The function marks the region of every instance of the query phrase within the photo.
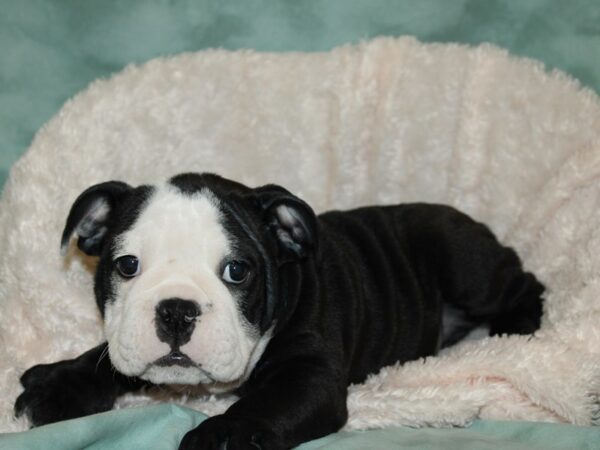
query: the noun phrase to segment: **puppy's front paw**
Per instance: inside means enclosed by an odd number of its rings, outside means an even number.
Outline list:
[[[178,450],[283,450],[287,448],[275,433],[261,420],[248,418],[232,417],[225,415],[219,415],[207,419],[196,428],[188,432],[184,437]]]
[[[28,417],[33,426],[37,426],[92,414],[110,409],[114,401],[98,384],[94,373],[80,370],[70,362],[64,362],[34,366],[25,372],[21,378],[21,383],[25,389],[16,400],[14,410],[17,417],[24,414]]]

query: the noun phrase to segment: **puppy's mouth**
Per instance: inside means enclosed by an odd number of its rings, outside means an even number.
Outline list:
[[[192,361],[191,358],[184,353],[178,350],[173,350],[168,354],[157,359],[151,364],[161,367],[177,366],[186,367],[195,367],[199,368],[200,365],[197,364]]]
[[[178,349],[174,349],[169,354],[165,355],[146,365],[145,370],[138,376],[155,384],[184,385],[204,385],[208,392],[215,393],[230,392],[239,386],[243,380],[241,378],[233,381],[220,381],[210,372],[203,368],[201,363],[196,363],[187,355]]]

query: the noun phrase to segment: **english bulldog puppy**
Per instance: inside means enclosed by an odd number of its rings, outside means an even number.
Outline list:
[[[134,187],[122,182],[110,181],[89,187],[73,203],[61,238],[64,252],[75,235],[81,252],[98,257],[94,287],[96,300],[103,317],[106,341],[75,359],[29,368],[20,379],[25,389],[14,405],[17,415],[25,413],[35,426],[109,410],[119,395],[153,384],[203,385],[210,393],[234,392],[241,398],[223,414],[211,417],[185,435],[179,449],[286,449],[339,430],[347,420],[347,385],[361,382],[384,366],[436,354],[439,349],[457,342],[477,326],[487,324],[490,334],[532,333],[540,326],[543,287],[532,274],[523,271],[520,260],[512,249],[501,245],[486,226],[447,206],[421,203],[368,207],[316,215],[308,204],[279,185],[252,188],[213,174],[185,173],[160,184]]]

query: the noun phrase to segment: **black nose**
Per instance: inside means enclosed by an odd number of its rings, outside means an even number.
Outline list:
[[[156,308],[156,322],[157,334],[160,340],[169,344],[173,348],[177,348],[189,341],[195,326],[196,319],[201,313],[199,305],[195,302],[190,300],[184,300],[177,298],[172,298],[161,301]]]

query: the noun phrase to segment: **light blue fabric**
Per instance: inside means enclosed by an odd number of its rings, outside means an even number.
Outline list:
[[[428,450],[440,449],[451,450],[485,450],[500,449],[523,450],[557,450],[600,449],[600,428],[525,422],[505,422],[477,421],[469,429],[415,429],[403,427],[378,430],[337,433],[299,446],[298,450],[372,450],[393,448]],[[177,449],[179,443],[186,431],[200,424],[205,416],[193,410],[168,404],[119,410],[45,426],[22,433],[0,435],[0,449],[20,450],[31,449],[56,450],[122,450],[126,449],[165,450]]]

